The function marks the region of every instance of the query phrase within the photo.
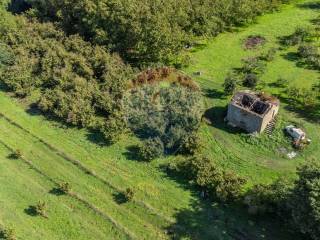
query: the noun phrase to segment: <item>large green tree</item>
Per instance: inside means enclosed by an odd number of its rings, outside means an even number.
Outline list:
[[[299,177],[295,184],[295,187],[292,194],[292,197],[289,201],[289,206],[291,210],[293,222],[296,227],[303,233],[310,236],[314,240],[320,240],[320,161],[312,161],[298,169],[298,175]]]
[[[199,91],[195,91],[185,87],[172,85],[169,87],[162,87],[155,85],[148,85],[140,88],[134,89],[128,93],[124,99],[124,106],[126,110],[126,117],[129,127],[142,138],[160,138],[163,143],[166,150],[176,150],[183,144],[185,139],[191,135],[199,128],[203,111],[202,104],[201,95]]]

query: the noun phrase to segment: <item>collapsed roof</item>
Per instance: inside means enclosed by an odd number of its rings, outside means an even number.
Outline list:
[[[244,92],[239,92],[233,97],[232,102],[233,104],[242,108],[250,112],[263,116],[272,106],[273,105],[278,105],[279,101],[273,97],[267,96],[263,94],[258,94],[248,91],[242,91]]]

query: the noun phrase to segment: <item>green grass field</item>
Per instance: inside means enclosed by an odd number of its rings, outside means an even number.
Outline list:
[[[293,33],[297,27],[301,27],[311,25],[311,20],[316,18],[320,12],[314,1],[296,1],[298,2],[286,6],[279,12],[262,16],[251,26],[242,28],[235,32],[226,33],[219,36],[205,45],[193,50],[190,67],[183,70],[190,75],[198,71],[202,72],[202,76],[194,76],[200,84],[206,96],[206,105],[208,109],[208,114],[213,121],[213,126],[206,127],[203,131],[210,145],[208,154],[213,154],[213,158],[230,168],[247,176],[255,183],[260,182],[271,182],[275,177],[286,175],[293,176],[297,165],[308,159],[318,157],[320,153],[319,143],[319,122],[315,123],[314,119],[309,119],[306,111],[291,111],[290,107],[285,98],[282,104],[277,128],[271,137],[263,135],[256,139],[251,139],[227,128],[223,121],[229,98],[224,96],[222,85],[230,70],[241,66],[241,59],[252,56],[252,57],[271,48],[280,48],[279,38]],[[319,72],[298,67],[296,62],[290,57],[297,48],[291,48],[284,50],[278,50],[275,59],[267,65],[266,72],[260,77],[266,84],[262,91],[278,95],[284,90],[273,86],[279,77],[289,80],[289,85],[307,88],[319,81]],[[291,123],[297,124],[306,130],[313,143],[295,159],[290,160],[279,150],[284,148],[291,152],[290,141],[283,135],[282,128]],[[243,41],[250,35],[263,35],[268,42],[263,46],[254,50],[244,50]]]
[[[163,166],[174,157],[159,159],[151,163],[138,162],[131,151],[138,140],[130,136],[111,146],[105,146],[98,135],[81,129],[68,127],[47,119],[32,109],[28,109],[27,104],[15,100],[3,91],[0,95],[0,225],[14,229],[19,239],[28,240],[66,239],[70,240],[91,239],[170,239],[172,229],[176,232],[174,239],[228,240],[235,239],[285,239],[294,239],[275,219],[251,219],[241,207],[215,204],[199,199],[198,192],[186,182],[168,174]],[[293,4],[284,7],[282,11],[261,17],[252,25],[235,32],[222,34],[200,49],[195,50],[192,54],[193,64],[184,70],[191,75],[194,71],[202,71],[203,75],[197,79],[203,88],[206,99],[207,112],[215,120],[211,126],[203,125],[201,133],[207,145],[206,152],[222,165],[248,178],[249,184],[261,182],[270,182],[279,176],[286,175],[293,178],[296,166],[308,159],[317,157],[320,153],[319,125],[297,113],[288,110],[283,104],[278,128],[271,137],[263,135],[257,139],[250,139],[245,135],[229,130],[222,121],[228,99],[223,96],[221,84],[229,70],[240,65],[241,58],[258,53],[243,50],[241,46],[243,38],[252,34],[261,34],[269,40],[265,48],[277,45],[277,37],[292,33],[296,27],[305,25],[318,15],[318,10],[310,7]],[[269,64],[263,79],[268,83],[276,81],[278,77],[285,77],[298,86],[310,85],[318,79],[318,72],[297,67],[294,62],[285,57],[292,49],[279,51],[275,60]],[[290,160],[278,152],[279,148],[290,148],[290,141],[283,136],[281,127],[291,122],[296,122],[304,127],[313,142],[298,158]],[[28,211],[29,207],[36,204],[40,199],[48,204],[48,219],[34,216]],[[58,196],[53,190],[60,182],[70,182],[73,193],[69,196]],[[118,202],[119,193],[129,187],[135,190],[134,201],[122,204]],[[13,159],[9,157],[18,148],[23,154],[23,159]],[[277,93],[278,89],[269,87],[265,90]],[[313,3],[307,0],[299,2]]]

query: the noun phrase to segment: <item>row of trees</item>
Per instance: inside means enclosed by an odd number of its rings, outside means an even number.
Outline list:
[[[26,1],[36,9],[36,15],[44,20],[56,21],[69,35],[78,33],[90,41],[107,47],[112,51],[116,51],[129,62],[139,66],[149,65],[151,63],[175,63],[177,54],[186,46],[190,44],[193,36],[214,36],[227,29],[253,21],[256,16],[268,11],[274,10],[282,3],[289,0],[193,0],[183,0],[179,1],[173,0],[98,0],[78,0],[74,1],[66,0],[19,0],[15,2]]]

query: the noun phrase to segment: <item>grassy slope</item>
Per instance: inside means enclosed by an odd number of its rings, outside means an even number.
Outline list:
[[[226,106],[229,100],[223,94],[222,84],[229,71],[233,68],[240,67],[242,58],[256,55],[273,47],[279,48],[278,38],[294,33],[295,27],[309,25],[310,21],[318,16],[319,12],[313,0],[305,0],[283,7],[282,11],[260,17],[254,25],[241,29],[237,32],[226,33],[219,36],[205,45],[198,47],[192,54],[192,64],[185,71],[190,74],[200,71],[204,74],[197,78],[207,96],[206,100],[209,116],[213,117],[213,126],[206,127],[203,131],[211,145],[210,153],[220,162],[248,177],[253,182],[268,182],[280,175],[293,175],[296,166],[307,159],[316,157],[320,154],[319,125],[314,123],[309,119],[305,117],[303,112],[299,114],[287,110],[289,106],[283,101],[278,129],[272,137],[262,136],[256,141],[247,143],[244,136],[228,129],[223,122]],[[300,87],[309,87],[319,79],[319,72],[298,67],[289,54],[296,49],[279,50],[274,61],[268,63],[266,72],[261,78],[267,84],[264,90],[275,94],[281,93],[279,89],[272,87],[272,83],[280,77],[289,80],[290,84]],[[292,122],[296,123],[305,129],[314,143],[297,158],[291,161],[279,152],[279,148],[286,148],[289,152],[290,148],[289,140],[284,137],[281,128]],[[267,45],[255,50],[243,50],[243,41],[248,36],[257,34],[264,36],[267,40]]]
[[[234,239],[234,235],[248,234],[252,239],[291,239],[269,220],[257,221],[254,225],[245,213],[237,208],[214,205],[199,200],[195,192],[178,179],[171,179],[161,168],[161,164],[168,162],[170,158],[162,159],[146,164],[136,161],[130,152],[130,147],[136,144],[137,140],[131,137],[127,138],[112,146],[100,146],[99,136],[77,128],[68,128],[47,120],[33,111],[26,112],[19,104],[13,101],[4,92],[0,92],[1,112],[5,117],[0,117],[0,141],[12,149],[21,149],[25,158],[46,176],[39,174],[22,161],[9,159],[10,151],[0,143],[0,224],[13,227],[20,239],[124,239],[128,238],[143,239],[167,239],[164,230],[169,226],[174,226],[179,233],[177,239],[183,239],[190,235],[192,239]],[[273,37],[275,31],[282,34],[289,33],[294,30],[293,16],[300,15],[297,21],[303,24],[316,15],[313,11],[289,6],[284,11],[259,18],[259,23],[237,33],[227,33],[220,36],[207,46],[206,50],[198,51],[193,55],[197,61],[192,68],[186,70],[190,73],[200,69],[205,73],[199,80],[211,98],[207,99],[208,107],[216,107],[212,110],[219,118],[228,99],[218,99],[224,77],[229,68],[239,65],[241,57],[251,53],[240,50],[241,40],[250,33],[259,33],[265,29]],[[248,144],[237,134],[226,132],[220,118],[212,126],[203,126],[203,134],[209,144],[208,153],[228,167],[233,168],[255,181],[268,181],[277,175],[292,171],[298,162],[302,162],[304,158],[289,161],[266,149]],[[57,196],[47,193],[56,185],[48,179],[58,182],[66,181],[70,182],[74,191],[93,207],[104,215],[102,216],[74,198],[63,196]],[[24,211],[30,204],[34,204],[39,200],[46,200],[49,207],[49,219],[29,216]],[[135,202],[120,205],[116,203],[116,197],[119,191],[131,186],[136,190]],[[309,157],[318,153],[316,141],[318,126],[298,118],[293,118],[303,122],[315,143],[304,154]],[[276,61],[283,61],[297,71],[303,71],[314,79],[317,73],[296,68],[292,62],[284,61],[279,55]],[[287,22],[291,24],[290,30],[277,29]],[[266,147],[274,147],[272,141],[266,140]],[[74,165],[78,160],[82,165]],[[226,44],[230,48],[226,52]]]
[[[37,239],[40,233],[42,239],[84,239],[89,235],[88,239],[166,239],[170,237],[163,233],[169,226],[173,227],[178,231],[181,238],[188,237],[204,239],[232,239],[233,234],[238,231],[250,233],[254,239],[276,239],[284,234],[267,221],[248,225],[249,218],[244,211],[232,207],[212,206],[207,202],[198,200],[197,193],[190,189],[181,181],[174,181],[160,169],[161,164],[171,159],[160,159],[150,164],[141,163],[133,160],[129,160],[127,148],[136,142],[134,138],[125,139],[114,146],[102,147],[88,139],[88,132],[79,129],[65,128],[36,115],[31,116],[22,108],[5,94],[1,91],[0,100],[2,106],[0,111],[3,115],[0,119],[0,157],[2,170],[0,176],[0,185],[8,187],[0,189],[1,199],[0,224],[16,229],[19,239]],[[50,181],[52,178],[57,183],[66,181],[71,183],[73,191],[91,205],[112,219],[112,222],[103,218],[82,203],[70,197],[55,196],[49,193],[56,185]],[[30,205],[34,204],[39,200],[45,200],[48,204],[49,220],[27,215],[24,211]],[[127,187],[133,187],[136,192],[135,201],[128,204],[116,204],[116,195]],[[20,160],[9,159],[10,151],[3,146],[7,145],[11,150],[20,149],[23,153],[25,159],[30,162],[47,177],[42,176]],[[72,164],[72,161],[80,161],[81,166]],[[68,212],[69,208],[76,208],[77,212]]]

